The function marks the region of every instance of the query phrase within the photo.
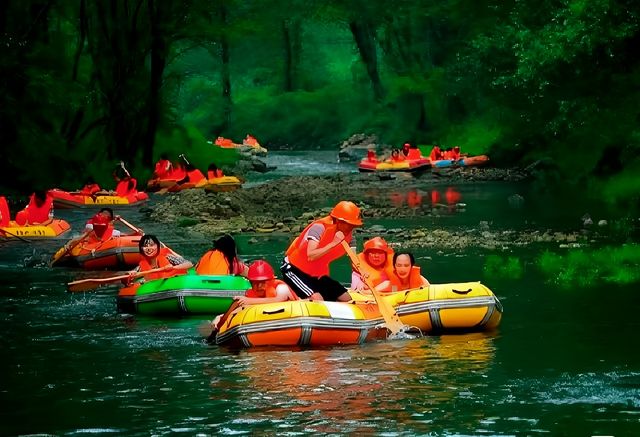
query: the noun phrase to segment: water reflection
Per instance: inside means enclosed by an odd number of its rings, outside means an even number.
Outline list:
[[[428,431],[429,416],[436,410],[445,415],[446,405],[454,402],[456,398],[473,396],[473,390],[484,381],[495,354],[494,338],[484,332],[453,336],[431,337],[413,340],[374,343],[359,347],[291,351],[261,350],[241,351],[239,363],[244,387],[235,423],[244,423],[248,421],[303,422],[307,424],[305,431],[322,432],[361,432],[382,431],[391,419],[405,429]],[[482,411],[469,411],[450,419],[458,424],[467,417],[469,424],[476,423]],[[220,380],[214,379],[211,388],[220,391]]]
[[[417,208],[426,203],[429,207],[446,208],[452,211],[455,210],[462,200],[462,197],[459,191],[453,187],[447,187],[444,191],[433,189],[429,191],[424,191],[419,189],[413,188],[407,191],[394,191],[389,194],[390,204],[396,208],[408,207],[409,208]]]

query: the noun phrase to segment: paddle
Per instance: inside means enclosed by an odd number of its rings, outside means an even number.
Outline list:
[[[389,337],[391,338],[407,331],[408,327],[401,322],[395,310],[391,304],[381,296],[381,294],[377,291],[366,273],[361,268],[361,263],[359,259],[345,240],[343,240],[342,244],[353,265],[361,276],[364,283],[371,291],[381,313],[385,321],[386,326],[390,333]]]
[[[90,235],[91,231],[87,230],[83,235],[67,246],[67,245],[64,246],[55,253],[52,258],[49,264],[50,266],[54,266],[57,262],[65,256],[76,246]]]
[[[177,183],[176,183],[172,185],[161,189],[155,192],[156,194],[160,194],[161,195],[165,194],[170,191],[170,190],[178,185]]]
[[[120,275],[107,278],[95,278],[82,280],[71,282],[67,284],[67,290],[70,292],[81,292],[95,289],[101,286],[117,282],[129,278],[133,279],[152,273],[164,271],[164,268],[157,268],[146,271],[138,272],[132,275],[130,274]]]
[[[32,244],[32,241],[28,240],[10,232],[6,230],[2,229],[0,229],[0,234],[4,233],[5,234],[9,235],[18,239],[24,242],[26,242]]]
[[[117,216],[114,220],[114,221],[117,220],[121,222],[135,232],[141,235],[144,235],[144,231],[142,229],[138,228],[119,216]]]

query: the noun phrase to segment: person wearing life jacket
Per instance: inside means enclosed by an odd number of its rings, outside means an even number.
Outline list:
[[[92,196],[101,191],[102,191],[101,187],[97,184],[93,178],[88,178],[84,186],[80,189],[80,194],[88,196]]]
[[[367,152],[367,161],[376,163],[377,161],[378,163],[378,159],[377,159],[375,150],[371,149],[368,149]]]
[[[173,166],[166,153],[162,153],[159,160],[155,165],[154,173],[153,174],[153,178],[160,179],[167,179],[171,178],[173,170]]]
[[[162,271],[151,273],[144,275],[144,280],[151,280],[171,277],[186,273],[189,268],[193,267],[193,264],[167,247],[162,247],[158,239],[155,235],[147,234],[141,237],[139,244],[139,249],[141,256],[138,267],[130,272],[131,276],[139,272],[143,272],[160,268]]]
[[[10,212],[8,204],[6,199],[4,196],[0,196],[0,226],[8,226],[10,221]]]
[[[403,157],[408,158],[410,148],[410,144],[408,143],[404,143],[401,150]]]
[[[259,146],[259,144],[256,138],[249,134],[248,133],[246,137],[243,141],[243,145],[245,145],[253,147]]]
[[[416,266],[413,254],[406,252],[397,252],[393,257],[393,269],[388,276],[388,280],[380,284],[377,288],[381,291],[390,292],[394,292],[407,290],[431,285],[428,280],[420,274],[420,267]]]
[[[137,193],[137,180],[131,176],[129,172],[126,168],[122,160],[119,165],[114,171],[113,176],[116,182],[115,195],[122,197],[126,197],[132,194]]]
[[[288,248],[281,269],[283,279],[301,299],[337,301],[349,301],[351,297],[344,286],[329,276],[329,267],[330,263],[346,254],[342,241],[354,244],[352,233],[355,228],[362,225],[360,210],[352,201],[340,201],[332,210],[328,216],[316,220],[307,226]]]
[[[384,239],[378,236],[371,239],[365,242],[363,248],[363,252],[357,255],[360,261],[360,273],[354,269],[352,273],[351,290],[363,291],[367,288],[362,278],[361,273],[365,274],[373,286],[376,287],[383,282],[388,280],[388,272],[392,270],[393,266],[392,261],[394,251],[387,243]]]
[[[111,227],[110,234],[114,237],[121,237],[121,232],[113,227],[114,217],[113,209],[106,207],[100,209],[98,213],[90,218],[85,225],[85,230],[89,231],[94,229],[94,225],[97,221],[101,221],[101,216],[105,217],[108,221],[107,222]]]
[[[455,160],[459,160],[461,157],[460,151],[460,147],[459,146],[455,146],[451,151],[451,159]]]
[[[216,164],[212,163],[208,166],[207,177],[209,180],[214,179],[225,177],[222,169],[218,168]]]
[[[408,160],[415,160],[422,159],[422,156],[420,151],[417,145],[410,145],[407,157]]]
[[[391,153],[390,161],[393,163],[402,162],[406,159],[405,158],[403,154],[401,154],[399,149],[393,149]]]
[[[441,149],[438,144],[437,144],[433,146],[433,147],[430,154],[430,159],[432,162],[444,159]]]
[[[298,296],[294,293],[286,283],[276,278],[273,269],[270,264],[263,260],[258,260],[249,265],[247,278],[251,283],[252,288],[246,292],[244,296],[235,296],[233,299],[237,301],[242,305],[281,302],[291,300],[299,300]]]
[[[108,216],[104,214],[98,213],[90,219],[92,227],[88,232],[88,236],[86,237],[86,241],[91,244],[94,243],[104,242],[116,237],[114,234],[115,230]],[[120,236],[118,230],[118,237]]]
[[[247,276],[248,268],[238,257],[236,244],[234,239],[229,235],[224,235],[216,240],[213,244],[213,248],[205,253],[198,262],[195,268],[198,275],[236,275]]]
[[[30,197],[29,204],[22,210],[17,213],[15,219],[16,223],[21,226],[29,224],[40,224],[42,225],[51,223],[53,219],[53,199],[46,191],[38,190],[33,193]]]
[[[186,183],[195,185],[202,181],[206,179],[203,173],[192,164],[190,163],[185,165],[186,176],[181,180],[176,183],[180,184],[184,184]]]

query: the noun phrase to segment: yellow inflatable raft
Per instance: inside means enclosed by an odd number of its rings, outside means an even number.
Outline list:
[[[0,227],[0,235],[10,238],[14,237],[27,238],[51,238],[56,237],[69,230],[70,226],[69,223],[61,219],[54,219],[51,223],[44,225],[27,225],[21,226],[11,220],[8,225]]]
[[[371,296],[351,292],[355,303],[295,301],[247,306],[228,316],[216,336],[216,343],[233,347],[277,346],[319,346],[362,343],[386,337],[386,330],[382,327],[384,322]],[[454,331],[477,331],[493,329],[499,325],[502,314],[502,305],[490,289],[479,282],[434,284],[428,287],[395,293],[384,296],[395,308],[402,322],[424,334]]]

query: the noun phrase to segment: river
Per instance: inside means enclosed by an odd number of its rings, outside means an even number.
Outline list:
[[[361,346],[306,350],[230,350],[204,344],[197,331],[201,318],[159,319],[117,313],[114,289],[105,288],[80,295],[65,293],[65,283],[92,274],[68,269],[49,269],[43,262],[68,239],[63,239],[25,243],[20,241],[0,242],[0,336],[3,354],[0,363],[1,435],[49,434],[62,435],[113,434],[140,435],[238,435],[258,433],[296,435],[308,433],[402,435],[640,435],[640,357],[638,343],[640,300],[635,286],[572,289],[542,278],[532,262],[544,247],[510,248],[508,254],[522,260],[523,272],[519,278],[491,277],[483,267],[492,251],[477,248],[449,253],[424,249],[414,251],[431,283],[482,281],[496,293],[504,307],[504,319],[496,332],[432,336],[417,339],[379,342]],[[387,226],[425,226],[425,222],[452,228],[475,227],[484,220],[493,228],[577,228],[588,203],[570,205],[516,183],[482,183],[454,187],[465,210],[444,208],[441,214],[391,221],[381,219],[368,224]],[[249,180],[253,183],[290,174],[354,171],[354,164],[339,164],[327,152],[283,153],[268,158],[279,170]],[[210,242],[150,221],[138,211],[120,210],[126,219],[159,236],[176,250],[195,262]],[[264,257],[276,266],[290,237],[239,235],[240,253],[248,260]],[[77,232],[90,212],[61,210],[56,214],[70,221]],[[333,275],[343,281],[349,280],[349,265],[341,260]],[[427,187],[418,180],[406,182],[426,193],[446,190],[445,186]],[[515,194],[523,195],[524,203],[515,207],[506,200]]]

